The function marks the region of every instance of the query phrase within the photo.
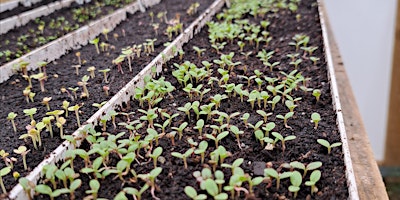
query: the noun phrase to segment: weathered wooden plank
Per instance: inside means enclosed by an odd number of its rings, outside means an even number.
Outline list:
[[[400,166],[400,150],[399,146],[400,138],[400,77],[400,29],[400,3],[399,1],[397,11],[397,19],[395,37],[395,41],[393,57],[393,63],[391,77],[391,84],[389,105],[389,109],[387,129],[386,140],[385,156],[383,164],[385,166]]]
[[[327,15],[324,15],[326,25],[328,29],[329,41],[331,48],[336,77],[338,85],[341,104],[347,135],[353,167],[355,174],[358,192],[360,199],[373,200],[386,200],[388,197],[385,186],[372,150],[357,104],[342,60],[331,29]]]

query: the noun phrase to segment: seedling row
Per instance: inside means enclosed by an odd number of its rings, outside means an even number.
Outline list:
[[[33,71],[28,71],[23,67],[27,65],[25,61],[20,62],[18,74],[1,84],[3,94],[7,94],[2,99],[2,112],[1,121],[8,124],[1,132],[3,138],[10,138],[1,145],[3,161],[0,165],[1,168],[11,167],[13,172],[19,172],[13,176],[25,176],[65,139],[71,139],[70,135],[81,125],[134,76],[156,55],[165,48],[164,44],[171,40],[182,31],[176,30],[168,36],[168,27],[181,27],[182,29],[198,16],[211,2],[206,2],[193,6],[195,2],[179,7],[168,5],[162,2],[161,4],[149,9],[147,13],[138,13],[134,15],[130,15],[127,21],[121,24],[113,31],[104,31],[100,36],[93,40],[87,45],[64,56],[60,59],[52,63],[43,63],[39,70]],[[16,182],[10,173],[3,177],[5,188],[8,192]],[[26,169],[21,155],[13,152],[20,146],[25,146],[28,153],[26,157],[27,165]],[[159,19],[155,16],[152,21],[151,15],[162,15]],[[153,24],[158,24],[158,31],[154,28]],[[131,27],[144,26],[139,30]],[[127,63],[130,59],[131,66]],[[195,7],[195,11],[189,11]],[[16,91],[14,93],[5,91]]]

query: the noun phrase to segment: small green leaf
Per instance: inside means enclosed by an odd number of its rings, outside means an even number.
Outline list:
[[[197,197],[197,193],[195,189],[194,188],[190,186],[186,186],[184,189],[185,194],[191,198],[194,199]]]

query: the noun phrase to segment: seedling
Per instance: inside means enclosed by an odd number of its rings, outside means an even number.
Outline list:
[[[340,142],[338,142],[331,144],[326,140],[322,139],[318,139],[317,142],[323,146],[327,148],[328,152],[329,155],[331,153],[331,149],[334,147],[338,147],[342,145],[342,143]]]
[[[272,115],[274,113],[266,113],[266,112],[262,110],[258,110],[255,112],[262,116],[265,123],[267,122],[267,117]]]
[[[312,94],[316,99],[317,103],[319,101],[321,94],[321,90],[317,89],[314,89]]]
[[[312,61],[314,66],[316,65],[318,60],[320,60],[320,58],[316,57],[310,57],[309,59]]]
[[[297,196],[297,194],[300,189],[300,186],[302,182],[302,178],[301,174],[297,171],[293,171],[290,177],[290,181],[292,185],[290,185],[288,189],[289,191],[294,193],[293,196],[295,199]]]
[[[250,116],[250,114],[248,113],[244,113],[242,117],[241,118],[243,121],[246,127],[248,127],[248,120]]]
[[[218,190],[218,186],[216,182],[212,179],[207,179],[204,184],[205,186],[206,191],[216,200],[224,200],[228,199],[228,195],[225,193],[220,193]]]
[[[208,142],[206,141],[201,141],[199,145],[198,144],[198,148],[193,152],[196,154],[200,154],[201,158],[201,162],[202,164],[204,163],[205,153],[208,147]]]
[[[70,87],[68,88],[74,95],[74,99],[77,99],[77,90],[79,90],[79,87],[72,88]]]
[[[47,78],[48,77],[43,74],[45,73],[37,73],[39,74],[31,75],[31,77],[38,80],[40,84],[41,90],[41,92],[45,92],[44,83],[44,82]]]
[[[226,168],[230,168],[232,172],[233,175],[235,170],[236,169],[240,167],[240,166],[244,161],[244,159],[243,158],[239,158],[235,160],[232,164],[223,163],[222,162],[221,167]]]
[[[71,67],[75,68],[75,74],[78,75],[79,75],[79,69],[81,66],[81,64],[77,65],[72,65]]]
[[[235,136],[237,141],[238,146],[241,150],[240,135],[244,133],[244,131],[238,130],[240,129],[236,126],[232,125],[231,127],[230,125],[230,130],[233,134],[234,133]]]
[[[177,131],[179,135],[179,139],[180,141],[183,135],[183,130],[187,127],[188,123],[186,122],[182,123],[179,127],[172,127],[172,129]]]
[[[318,181],[320,180],[321,176],[321,172],[318,170],[316,170],[312,172],[310,176],[310,180],[305,182],[306,187],[307,186],[310,186],[311,188],[311,196],[314,192],[315,194],[318,190],[319,189],[315,186]]]
[[[312,162],[306,165],[304,165],[304,164],[297,161],[294,161],[290,163],[290,165],[291,167],[303,170],[304,172],[302,176],[304,178],[306,175],[308,171],[314,170],[322,166],[322,162],[318,161]]]
[[[104,82],[107,83],[108,83],[107,74],[107,72],[111,71],[110,70],[108,67],[107,69],[99,70],[99,72],[102,72],[104,76]]]
[[[87,70],[90,74],[90,76],[92,79],[95,78],[95,73],[96,67],[94,66],[90,66],[92,67],[88,67]]]
[[[162,147],[156,147],[158,148],[154,149],[153,153],[149,154],[149,158],[150,156],[153,160],[154,168],[157,168],[157,161],[158,157],[162,154],[163,150]]]
[[[318,113],[314,113],[316,112],[312,113],[311,117],[311,121],[314,122],[314,129],[317,129],[318,128],[318,124],[321,119],[320,114]]]
[[[81,125],[79,117],[79,110],[81,106],[82,105],[77,104],[68,108],[69,111],[75,111],[76,118],[78,126],[79,128]]]
[[[282,151],[285,151],[286,145],[285,147],[285,142],[287,141],[296,139],[296,136],[292,135],[291,135],[284,137],[280,134],[277,132],[273,132],[271,133],[275,138],[275,142],[279,140],[281,141],[282,145]]]
[[[3,193],[4,194],[8,193],[7,192],[3,182],[2,176],[3,177],[9,173],[11,172],[11,168],[9,165],[8,167],[2,168],[0,171],[0,185],[2,189]]]
[[[10,112],[7,117],[7,120],[10,120],[12,124],[14,132],[16,133],[17,131],[16,126],[14,120],[17,116],[17,114],[13,112]]]
[[[271,104],[271,108],[273,112],[275,108],[277,103],[281,100],[281,97],[280,96],[276,96],[270,101],[267,102]]]
[[[278,173],[275,169],[271,168],[267,168],[265,169],[264,170],[264,176],[272,177],[276,179],[276,188],[278,191],[280,186],[280,182],[282,179],[289,178],[291,176],[292,172],[288,172]]]
[[[89,183],[90,189],[91,190],[86,190],[85,193],[87,194],[91,194],[92,199],[97,199],[99,188],[100,190],[100,184],[98,180],[94,179],[92,179],[92,181],[91,179]]]
[[[26,178],[24,177],[23,177],[18,180],[19,183],[22,187],[25,193],[29,200],[32,200],[31,194],[31,190],[36,186],[33,183]]]
[[[207,199],[207,196],[204,194],[197,194],[196,190],[192,187],[190,186],[186,186],[184,189],[185,194],[193,200],[203,200]]]
[[[184,164],[184,168],[186,169],[188,168],[187,163],[187,158],[195,151],[191,148],[189,149],[183,154],[182,154],[178,152],[172,152],[171,155],[175,157],[180,158],[183,160]]]
[[[106,28],[104,28],[102,32],[102,33],[107,41],[108,41],[108,36],[109,30]]]
[[[51,110],[50,109],[49,101],[51,101],[52,97],[44,97],[42,101],[42,103],[46,106],[47,110]]]
[[[284,124],[286,128],[291,128],[291,127],[287,125],[287,120],[293,116],[294,114],[294,112],[289,112],[284,115],[286,116],[280,115],[280,114],[275,117],[281,119],[285,120],[284,121]]]
[[[229,135],[229,132],[228,131],[224,131],[220,133],[215,137],[214,135],[210,134],[205,134],[205,136],[209,139],[213,140],[215,143],[216,148],[218,148],[218,144],[220,140],[221,141],[224,138]]]
[[[79,66],[83,65],[82,64],[81,57],[81,52],[76,52],[75,54],[78,58]],[[79,75],[79,71],[77,69],[77,75]]]
[[[79,82],[78,81],[78,85],[83,87],[83,91],[82,96],[85,97],[89,98],[89,92],[87,88],[89,78],[90,77],[86,75],[84,76],[83,76],[81,80],[83,81]]]
[[[48,130],[49,130],[51,138],[53,138],[53,132],[52,128],[51,121],[54,120],[54,116],[50,116],[48,117],[44,117],[42,120],[42,121],[45,125],[47,129]]]
[[[19,146],[18,149],[14,149],[14,152],[21,155],[23,160],[24,169],[27,170],[28,168],[27,169],[26,158],[26,154],[31,150],[27,150],[26,146]]]
[[[25,109],[22,111],[26,114],[25,115],[30,117],[31,121],[35,121],[33,117],[34,113],[35,115],[37,111],[37,108],[32,108],[30,109]]]
[[[157,200],[159,200],[160,199],[156,197],[154,193],[156,188],[156,186],[155,181],[158,175],[162,172],[163,168],[159,167],[156,168],[150,171],[150,173],[146,174],[140,174],[136,176],[141,179],[147,183],[145,184],[151,187],[151,193],[153,198]]]
[[[198,58],[200,59],[201,58],[201,54],[205,51],[207,50],[204,48],[200,49],[199,47],[195,46],[193,46],[193,48],[197,53]]]
[[[99,44],[99,38],[94,38],[94,39],[89,41],[89,43],[95,45],[96,51],[99,55],[100,53],[98,42]]]
[[[202,136],[202,130],[204,126],[204,120],[203,119],[199,119],[196,123],[196,126],[193,128],[196,129],[199,131],[199,135]]]

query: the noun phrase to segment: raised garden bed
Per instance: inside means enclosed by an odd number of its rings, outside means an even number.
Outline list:
[[[7,18],[11,16],[17,15],[26,11],[34,9],[41,6],[46,5],[54,1],[52,0],[42,0],[44,1],[40,1],[31,3],[31,5],[24,5],[20,2],[11,2],[1,3],[0,16],[0,20]],[[8,6],[5,4],[9,4]]]
[[[190,191],[184,187],[190,186],[200,194],[199,199],[207,198],[226,199],[232,194],[241,199],[271,199],[294,198],[294,193],[289,192],[289,185],[297,185],[294,177],[304,175],[296,198],[336,199],[358,199],[351,168],[341,116],[335,82],[330,83],[327,74],[334,77],[328,56],[326,62],[324,51],[323,35],[320,28],[318,6],[314,0],[302,1],[298,3],[285,4],[279,3],[261,4],[274,12],[266,12],[264,17],[257,13],[258,3],[241,1],[239,5],[234,2],[231,9],[213,19],[216,23],[210,24],[184,46],[182,59],[175,57],[163,66],[163,60],[180,50],[182,44],[199,31],[206,18],[198,21],[200,25],[193,25],[149,65],[99,111],[103,116],[88,121],[100,122],[99,126],[86,125],[77,136],[88,135],[80,147],[80,153],[73,151],[56,152],[62,157],[73,152],[78,153],[73,161],[73,168],[79,175],[66,183],[76,186],[75,197],[80,199],[86,196],[125,199],[133,193],[135,188],[144,191],[141,198],[190,199],[183,193]],[[271,23],[254,35],[262,35],[262,30],[267,31],[266,37],[273,37],[267,44],[263,40],[257,48],[254,40],[251,45],[252,32],[264,19]],[[231,30],[225,21],[240,16],[235,22],[240,33],[233,31],[233,41],[226,40],[224,31]],[[342,148],[333,148],[329,154],[325,147],[317,143],[317,139],[324,139],[332,143],[342,141]],[[40,183],[47,182],[48,186],[37,186],[36,191],[44,193],[52,186],[50,175],[56,172],[48,168],[47,175]],[[319,166],[305,174],[293,161]],[[155,167],[151,158],[161,147],[163,151],[156,161],[158,169],[151,171]],[[113,108],[117,110],[116,122],[119,126],[112,126],[110,112]],[[320,173],[322,178],[316,182],[317,190],[310,189],[311,180]],[[203,165],[199,144],[208,144]],[[85,162],[80,157],[82,150],[93,152]],[[177,154],[187,152],[187,168]],[[276,169],[283,177],[279,184],[271,169]],[[319,113],[322,119],[310,123],[312,113]],[[68,168],[71,164],[68,158],[66,163],[60,162],[57,167]],[[214,167],[220,171],[206,177],[205,171],[212,171]],[[318,59],[312,60],[307,50],[313,47],[317,47],[311,55]],[[202,178],[192,176],[195,171],[204,171]],[[210,35],[221,37],[212,46]],[[262,90],[271,96],[265,105]],[[262,127],[268,129],[272,122],[276,125],[267,134]],[[195,88],[200,86],[204,94],[201,98]],[[214,62],[207,70],[203,61]],[[278,133],[288,140],[283,146]],[[56,188],[64,188],[62,181],[57,181]],[[293,60],[286,55],[300,53]],[[241,167],[233,169],[227,167],[233,163]],[[245,44],[243,51],[238,43],[239,39]],[[189,76],[178,81],[179,74]],[[296,44],[307,48],[296,50]],[[126,170],[127,162],[134,172]],[[241,33],[245,33],[242,39],[235,38]],[[241,132],[239,142],[234,135]],[[158,170],[158,178],[150,176]],[[202,111],[197,118],[196,107]],[[262,111],[273,114],[267,118]],[[183,61],[188,61],[195,65],[185,65]],[[60,198],[71,198],[66,194],[62,194]],[[218,148],[214,137],[220,139]],[[60,189],[60,193],[70,193],[64,189]],[[48,198],[43,193],[38,199]],[[163,126],[168,122],[164,130],[155,124]],[[197,100],[201,106],[193,106]],[[237,20],[244,17],[250,21]],[[133,94],[136,100],[129,101]],[[225,186],[218,190],[219,183]],[[168,120],[174,113],[176,118]],[[274,88],[281,91],[275,94]],[[322,96],[316,95],[319,89]],[[145,100],[143,106],[138,102]],[[234,51],[233,57],[227,56]],[[182,130],[182,139],[178,138]],[[250,113],[248,120],[245,113]],[[223,70],[219,65],[225,65]],[[222,172],[225,178],[220,178]],[[335,125],[338,120],[339,128]],[[69,142],[68,147],[74,146]],[[292,192],[297,188],[291,187]],[[243,95],[244,101],[239,97]]]
[[[72,0],[66,0],[60,3],[57,2],[52,4],[51,8],[46,7],[42,7],[27,13],[21,16],[14,16],[1,21],[0,22],[2,28],[0,33],[2,38],[7,38],[1,42],[0,47],[0,64],[3,65],[30,52],[39,47],[48,43],[91,22],[102,17],[114,12],[119,8],[123,7],[132,3],[132,0],[109,1],[95,0],[89,2],[81,5]],[[64,6],[68,6],[61,9],[55,13],[53,11]],[[48,16],[38,17],[42,14],[46,14]]]
[[[28,145],[27,147],[32,150],[27,157],[29,169],[25,171],[21,162],[14,167],[24,176],[37,165],[41,162],[43,158],[56,148],[63,140],[60,140],[56,130],[53,139],[50,138],[46,139],[48,133],[42,133],[42,142],[44,145],[38,150],[34,151],[31,142],[26,143],[22,140],[18,139],[20,135],[26,132],[25,126],[30,120],[25,118],[22,110],[28,108],[37,107],[38,111],[35,117],[38,121],[48,112],[41,102],[44,97],[51,96],[54,98],[50,101],[50,108],[54,110],[61,107],[63,101],[67,100],[73,105],[82,103],[86,104],[81,109],[80,122],[84,122],[98,109],[91,104],[105,102],[128,82],[134,76],[156,55],[165,48],[163,44],[169,41],[168,36],[161,33],[169,26],[164,22],[160,22],[158,18],[154,17],[154,23],[159,23],[160,31],[159,35],[156,34],[152,26],[146,26],[141,29],[134,29],[133,27],[151,23],[151,19],[148,12],[152,12],[155,14],[168,11],[166,18],[169,20],[173,20],[178,12],[182,16],[180,23],[185,27],[193,21],[198,15],[208,7],[211,1],[204,1],[198,8],[198,12],[191,15],[185,14],[190,5],[183,5],[180,7],[169,5],[163,2],[153,8],[149,8],[147,13],[136,13],[130,16],[113,31],[109,33],[109,41],[107,42],[104,35],[99,36],[100,40],[108,43],[110,47],[107,52],[103,52],[98,56],[95,46],[91,44],[75,51],[71,52],[55,62],[48,64],[46,68],[48,79],[45,83],[46,92],[41,93],[39,83],[33,79],[33,85],[32,92],[36,92],[35,102],[27,103],[21,92],[28,84],[21,75],[15,75],[1,85],[4,94],[4,98],[1,102],[2,106],[13,105],[3,109],[1,118],[3,123],[11,123],[6,119],[8,113],[12,111],[17,113],[16,121],[18,134],[8,135],[9,131],[13,132],[12,126],[8,126],[7,129],[0,133],[5,138],[10,139],[0,146],[14,157],[18,155],[11,152],[20,145]],[[129,69],[127,65],[123,65],[124,75],[119,74],[112,61],[121,55],[121,49],[135,44],[140,45],[148,42],[147,39],[153,39],[157,36],[157,41],[154,42],[154,52],[148,53],[142,50],[140,58],[136,57],[132,60],[132,73]],[[96,77],[90,79],[88,88],[90,94],[90,98],[76,99],[72,100],[68,94],[59,92],[61,88],[73,88],[78,87],[77,82],[81,81],[82,77],[90,74],[86,69],[91,66],[96,66]],[[64,126],[64,133],[71,134],[77,127],[76,120],[71,118]],[[77,51],[81,53],[81,60],[86,63],[81,65],[79,77],[75,73],[75,69],[70,66],[74,64],[80,64],[76,55]],[[97,71],[108,68],[113,65],[112,69],[108,74],[108,83],[103,82],[103,73]],[[4,181],[7,185],[6,189],[10,190],[15,183],[12,176],[7,176]],[[102,88],[107,84],[110,88],[109,96],[106,95]],[[116,41],[113,36],[115,33],[120,35]],[[6,92],[12,90],[19,91],[14,94]],[[32,71],[28,75],[37,74],[39,71]],[[182,1],[173,1],[181,5]],[[6,166],[2,162],[1,167]],[[177,35],[174,33],[172,39]],[[82,91],[81,87],[78,96]],[[57,129],[55,125],[52,129]],[[58,75],[57,79],[54,75]],[[74,116],[72,111],[71,116]]]

